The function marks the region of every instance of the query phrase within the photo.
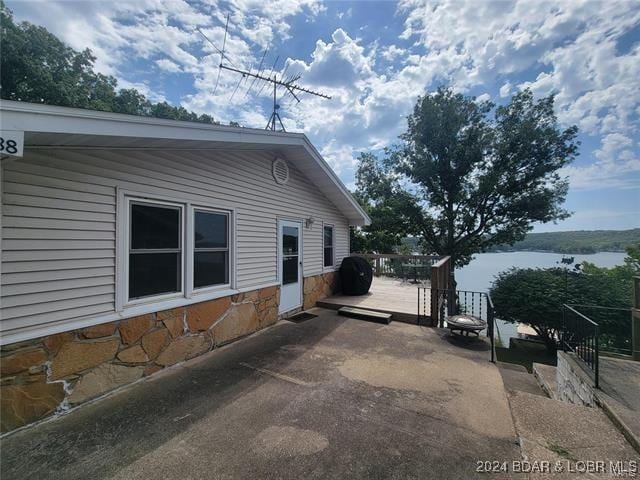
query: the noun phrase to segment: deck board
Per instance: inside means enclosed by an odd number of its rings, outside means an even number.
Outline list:
[[[359,296],[336,295],[317,302],[317,305],[326,308],[338,309],[344,306],[359,308],[392,314],[394,320],[416,323],[418,312],[418,284],[385,277],[374,277],[372,285],[368,294]],[[426,308],[421,305],[422,314],[428,317],[430,316],[429,291],[427,291]]]

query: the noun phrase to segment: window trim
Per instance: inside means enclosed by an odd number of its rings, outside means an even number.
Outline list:
[[[336,269],[336,243],[335,228],[334,224],[326,223],[323,222],[322,227],[322,265],[323,271],[331,271]],[[325,237],[324,235],[325,227],[331,228],[332,236],[332,244],[330,247],[332,251],[332,265],[325,265],[325,248],[330,248],[325,245]]]
[[[124,252],[124,260],[125,264],[124,277],[124,306],[132,306],[147,303],[153,303],[169,299],[184,297],[185,291],[185,250],[186,248],[184,236],[184,219],[185,205],[179,203],[153,199],[140,198],[135,196],[125,196],[126,208],[126,224],[124,235],[126,243],[126,248]],[[172,292],[153,295],[131,299],[129,296],[129,283],[130,261],[131,239],[132,225],[131,210],[132,204],[144,204],[161,205],[178,209],[180,213],[180,232],[179,236],[180,264],[180,290],[176,292]]]
[[[232,235],[232,228],[235,232],[233,220],[235,216],[231,210],[195,205],[189,205],[189,218],[190,224],[188,228],[191,235],[189,240],[190,244],[188,248],[189,257],[187,264],[189,271],[184,274],[189,274],[187,288],[188,299],[194,295],[220,290],[230,289],[234,283],[233,278],[233,257],[235,250],[232,246],[235,235]],[[195,245],[195,214],[197,211],[214,213],[227,215],[227,249],[215,249],[210,251],[227,251],[228,271],[228,281],[223,284],[219,284],[202,287],[195,287],[194,283],[195,267],[194,263],[196,250]]]
[[[236,277],[237,253],[237,208],[211,204],[200,201],[192,201],[170,196],[137,190],[132,190],[116,187],[116,253],[115,276],[115,314],[121,317],[135,311],[135,315],[167,309],[179,305],[184,305],[232,294],[237,293]],[[129,218],[128,207],[130,199],[146,203],[156,203],[182,207],[181,235],[182,243],[182,292],[146,297],[128,302],[128,264]],[[228,234],[229,238],[229,284],[193,290],[193,248],[188,247],[193,244],[193,209],[219,211],[229,214]]]

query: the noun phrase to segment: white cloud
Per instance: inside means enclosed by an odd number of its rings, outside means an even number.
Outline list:
[[[381,49],[381,57],[387,61],[392,62],[397,58],[402,56],[406,56],[406,51],[400,48],[395,45],[391,44],[391,45],[386,46]]]
[[[351,17],[353,13],[353,9],[351,7],[344,11],[338,12],[336,16],[340,19],[346,19],[344,20],[351,18]]]
[[[640,106],[640,42],[625,49],[620,44],[623,35],[640,24],[640,2],[610,1],[537,2],[534,9],[530,1],[488,2],[449,0],[438,1],[402,0],[399,8],[406,16],[403,38],[413,40],[427,52],[420,59],[421,64],[429,64],[431,69],[442,70],[463,91],[475,86],[495,84],[499,78],[507,77],[499,91],[500,97],[507,97],[514,92],[514,84],[519,88],[529,87],[538,95],[556,94],[556,105],[559,118],[565,125],[576,124],[587,134],[602,138],[602,147],[594,153],[594,157],[569,168],[573,188],[582,188],[629,184],[629,172],[638,172],[638,145],[629,145],[612,156],[611,133],[637,139],[640,128],[638,117]],[[536,77],[525,81],[518,80],[533,70],[539,71]]]
[[[599,149],[595,150],[594,155],[597,160],[590,165],[578,166],[571,166],[564,169],[563,173],[569,177],[572,188],[579,189],[624,188],[633,188],[640,189],[640,156],[634,148],[634,143],[632,139],[619,133],[610,133],[603,138]]]
[[[507,82],[500,88],[499,93],[502,98],[504,98],[510,96],[512,89],[513,85],[509,82]]]
[[[502,2],[401,0],[396,17],[405,20],[401,38],[384,38],[368,44],[355,36],[357,29],[335,28],[330,39],[318,39],[309,57],[287,59],[288,74],[301,73],[303,85],[329,93],[331,101],[303,94],[301,104],[284,100],[281,115],[288,128],[307,132],[346,179],[350,177],[357,151],[382,148],[394,142],[401,131],[417,96],[443,83],[453,84],[457,91],[497,91],[502,99],[527,86],[538,95],[557,93],[557,113],[564,124],[577,124],[583,132],[602,142],[596,151],[584,154],[576,164],[566,169],[574,188],[632,185],[638,178],[640,95],[640,43],[622,48],[620,38],[640,23],[640,3],[579,0],[570,2],[540,1],[533,7],[529,0]],[[186,108],[211,114],[222,121],[238,120],[244,125],[263,127],[269,115],[254,94],[245,95],[250,81],[224,70],[215,89],[220,54],[196,32],[199,27],[219,48],[223,44],[225,15],[231,14],[225,50],[236,66],[257,68],[261,50],[289,38],[294,16],[326,22],[326,6],[313,0],[232,0],[223,4],[209,0],[194,4],[181,0],[126,0],[115,2],[10,2],[18,20],[25,19],[45,26],[76,49],[91,48],[96,56],[99,71],[117,76],[120,86],[137,86],[152,99],[164,99],[165,91],[153,92],[147,83],[140,83],[126,67],[131,59],[149,63],[163,72],[162,79],[180,71],[193,77],[192,91],[180,100]],[[344,20],[354,12],[349,9],[336,15]],[[480,101],[492,98],[486,92],[477,97]],[[282,71],[286,62],[280,61],[277,70]],[[265,63],[271,65],[270,53]]]
[[[182,68],[177,64],[169,59],[164,58],[162,59],[156,60],[156,64],[159,68],[163,70],[171,73],[175,73],[182,72]]]

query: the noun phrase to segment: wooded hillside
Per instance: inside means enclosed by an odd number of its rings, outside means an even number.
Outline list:
[[[512,245],[498,246],[488,250],[493,252],[502,251],[546,251],[560,253],[592,253],[604,251],[614,251],[623,252],[629,245],[640,243],[640,228],[635,229],[623,230],[567,231],[563,232],[529,233],[525,239]],[[414,250],[419,251],[416,238],[407,238],[404,242]]]

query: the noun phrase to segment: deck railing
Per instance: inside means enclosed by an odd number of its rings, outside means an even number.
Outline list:
[[[563,323],[561,343],[564,352],[573,352],[587,370],[593,374],[595,387],[599,388],[599,325],[585,315],[581,313],[571,306],[565,304],[563,307]]]
[[[454,315],[464,314],[474,316],[483,320],[487,323],[486,336],[490,339],[491,353],[491,362],[495,361],[495,344],[494,340],[495,322],[494,306],[490,295],[485,292],[445,289],[422,288],[418,287],[418,323],[422,325],[422,321],[430,317],[432,326],[446,327],[447,318]],[[438,311],[430,310],[428,315],[426,305],[437,305]]]
[[[453,288],[452,275],[452,267],[451,257],[445,256],[435,263],[432,267],[430,287],[431,291],[430,300],[430,312],[433,326],[443,323],[441,312],[443,303],[442,295],[439,295],[438,292],[451,290]],[[453,310],[450,304],[447,312],[451,314]]]
[[[441,260],[443,256],[431,255],[413,255],[391,254],[364,254],[354,253],[353,255],[364,258],[370,262],[373,270],[374,276],[384,276],[398,278],[408,281],[413,281],[416,283],[423,283],[430,280],[431,276],[432,266]]]

